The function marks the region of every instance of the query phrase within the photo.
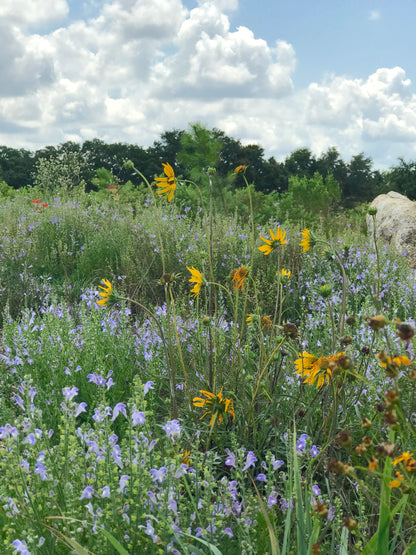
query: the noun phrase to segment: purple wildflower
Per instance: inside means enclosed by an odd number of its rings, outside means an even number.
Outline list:
[[[77,387],[73,386],[74,387],[67,387],[63,388],[62,393],[64,397],[67,401],[71,401],[74,397],[78,395],[78,391],[79,391]]]
[[[88,487],[85,487],[80,497],[80,500],[85,499],[91,499],[93,496],[93,488],[90,486],[86,486]]]
[[[261,482],[265,482],[267,481],[267,477],[266,476],[264,473],[259,473],[256,478],[256,480]]]
[[[102,488],[101,497],[104,498],[110,498],[111,495],[109,486],[105,486]]]
[[[312,445],[312,446],[309,452],[310,456],[313,458],[318,456],[320,451],[319,452],[319,448],[315,445]]]
[[[181,428],[178,420],[174,419],[175,420],[167,421],[166,423],[162,428],[166,433],[168,438],[170,438],[174,441],[175,437],[180,438],[181,432]]]
[[[226,459],[224,464],[227,466],[236,468],[235,456],[234,453],[232,453],[230,449],[226,448],[225,451],[226,451],[228,456]]]
[[[22,540],[17,539],[12,542],[12,545],[15,549],[14,553],[18,554],[19,553],[22,555],[31,555],[30,551],[28,549],[26,542]]]
[[[156,482],[163,483],[167,469],[166,467],[162,467],[159,469],[153,469],[149,470],[149,472],[153,478],[154,482]]]
[[[126,487],[127,483],[130,478],[130,476],[128,475],[122,475],[119,481],[119,492],[122,493],[123,493]]]
[[[133,410],[132,417],[132,423],[133,427],[137,426],[138,425],[143,425],[145,422],[145,413],[143,412],[139,412],[136,408]]]
[[[113,421],[117,418],[120,413],[123,414],[127,419],[126,406],[124,403],[117,403],[113,410],[113,415],[111,420]]]
[[[258,459],[257,459],[252,451],[249,451],[247,455],[245,464],[242,470],[245,471],[252,466],[254,467]]]
[[[78,417],[80,413],[86,412],[87,403],[86,402],[82,402],[80,403],[75,405],[75,417]]]
[[[145,395],[147,394],[149,390],[154,389],[154,382],[150,381],[149,381],[144,384],[143,389]]]

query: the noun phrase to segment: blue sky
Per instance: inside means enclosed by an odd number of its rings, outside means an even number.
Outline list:
[[[373,158],[376,168],[387,169],[399,159],[416,160],[416,41],[413,27],[416,20],[416,2],[408,0],[319,0],[313,1],[195,0],[37,0],[0,0],[0,144],[35,149],[69,140],[80,142],[96,137],[108,142],[126,142],[148,147],[166,130],[186,128],[196,120],[211,128],[216,127],[244,143],[255,143],[264,147],[266,155],[282,160],[297,148],[308,147],[317,155],[335,145],[345,160],[361,152]]]

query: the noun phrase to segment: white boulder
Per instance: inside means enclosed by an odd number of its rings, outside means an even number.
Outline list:
[[[386,244],[390,244],[398,253],[407,253],[407,257],[412,266],[416,268],[416,202],[410,200],[406,197],[396,192],[392,191],[386,194],[382,194],[376,197],[371,204],[371,207],[375,207],[377,211],[375,218],[376,226],[376,238]],[[373,217],[367,214],[367,226],[370,237],[373,237]]]

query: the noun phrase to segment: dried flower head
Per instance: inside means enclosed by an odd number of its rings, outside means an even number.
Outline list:
[[[378,331],[384,327],[388,322],[386,318],[382,315],[377,315],[373,317],[366,317],[365,320],[373,331]]]
[[[243,292],[244,286],[244,281],[247,277],[249,275],[249,271],[247,267],[246,266],[242,266],[237,269],[233,270],[232,275],[232,279],[234,286],[234,291],[240,288]]]

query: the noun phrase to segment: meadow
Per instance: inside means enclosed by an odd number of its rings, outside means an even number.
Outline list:
[[[168,164],[153,184],[136,170],[145,185],[136,192],[112,186],[96,195],[82,191],[23,189],[10,198],[4,194],[0,207],[0,306],[1,310],[0,381],[0,552],[28,554],[271,554],[377,554],[416,553],[416,468],[414,331],[416,275],[406,260],[366,234],[365,209],[354,216],[331,213],[310,222],[279,219],[279,205],[267,208],[275,216],[259,224],[248,185],[246,212],[225,215],[196,194],[192,204],[179,202],[181,183]]]

